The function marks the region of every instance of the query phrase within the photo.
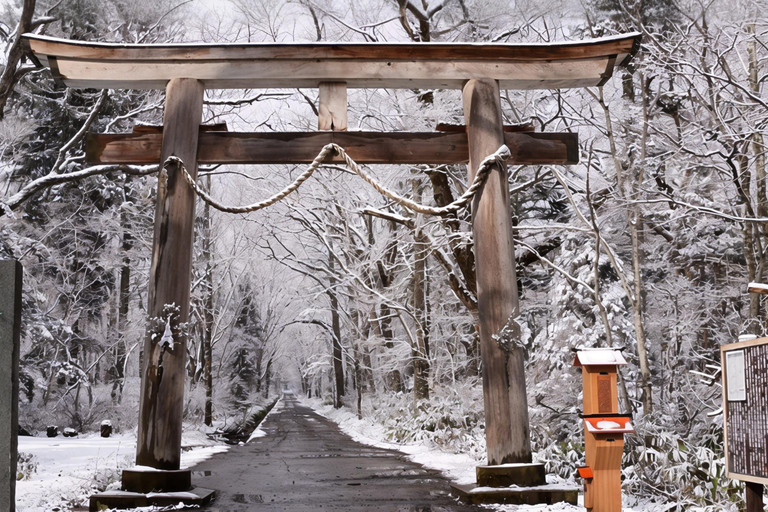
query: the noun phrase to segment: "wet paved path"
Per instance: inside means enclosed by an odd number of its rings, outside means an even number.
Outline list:
[[[400,452],[367,446],[356,442],[340,431],[336,424],[299,403],[294,397],[286,394],[260,426],[268,435],[241,446],[233,446],[228,452],[219,454],[193,468],[193,485],[218,490],[220,496],[206,509],[212,512],[231,512],[269,510],[294,511],[298,512],[323,510],[342,511],[442,512],[476,511],[480,509],[460,504],[450,494],[448,482],[441,474],[410,461]]]

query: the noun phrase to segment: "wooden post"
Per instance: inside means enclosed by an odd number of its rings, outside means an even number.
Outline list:
[[[17,476],[18,392],[19,363],[22,287],[22,265],[16,260],[0,261],[0,359],[4,367],[0,373],[0,459],[0,511],[15,512],[15,493]]]
[[[764,488],[763,484],[751,482],[745,482],[746,488],[746,512],[764,512],[765,508],[764,507],[763,496]]]
[[[195,194],[175,167],[171,165],[166,175],[162,171],[158,183],[157,207],[155,216],[153,251],[149,283],[148,310],[150,318],[163,318],[164,305],[176,305],[179,309],[174,326],[188,322],[189,312]],[[148,333],[144,345],[137,453],[137,464],[165,470],[178,470],[180,463],[182,422],[186,356],[186,336],[174,336],[173,350],[161,350],[161,344]],[[199,127],[202,119],[203,83],[194,79],[180,78],[169,81],[166,91],[163,143],[161,163],[171,156],[179,157],[193,177],[197,174],[197,154]],[[162,354],[162,369],[158,368]]]
[[[507,323],[508,319],[518,316],[518,296],[507,172],[505,168],[492,170],[480,195],[473,198],[472,217],[476,263],[481,353],[483,368],[483,383],[487,448],[489,465],[512,463],[530,463],[532,459],[524,368],[524,349],[513,344],[507,349],[500,348],[493,338]],[[484,158],[497,151],[504,142],[499,86],[495,80],[468,80],[462,91],[470,157],[469,180],[473,179],[479,165]],[[519,338],[519,325],[512,334],[513,338]]]
[[[348,126],[347,111],[347,86],[346,82],[320,82],[319,88],[318,130],[346,131]]]
[[[620,351],[611,349],[577,349],[574,365],[582,367],[584,433],[585,437],[585,467],[579,468],[579,474],[585,481],[584,507],[591,512],[621,512],[622,507],[621,484],[621,465],[624,446],[624,435],[634,432],[629,416],[620,416],[618,404],[618,366],[625,365],[626,361]],[[600,422],[613,421],[616,425],[610,427]]]

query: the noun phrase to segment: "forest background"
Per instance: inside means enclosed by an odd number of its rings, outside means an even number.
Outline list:
[[[571,368],[574,346],[621,347],[629,363],[622,371],[620,406],[634,415],[639,435],[627,438],[624,492],[665,502],[720,511],[740,504],[739,484],[723,477],[721,390],[711,376],[719,362],[719,347],[745,333],[766,334],[765,305],[759,296],[746,294],[747,282],[764,280],[768,258],[768,194],[766,190],[766,2],[741,0],[361,0],[181,0],[6,0],[0,11],[0,38],[4,43],[0,97],[0,253],[24,264],[21,426],[33,432],[52,424],[88,432],[106,418],[124,432],[136,427],[140,346],[148,320],[145,310],[156,187],[156,167],[90,166],[84,162],[83,137],[86,132],[128,132],[138,124],[162,124],[163,92],[66,89],[24,57],[17,38],[23,31],[79,40],[137,43],[192,42],[388,41],[554,42],[641,31],[644,44],[631,66],[599,89],[501,92],[505,124],[533,123],[538,130],[579,132],[580,165],[509,168],[518,273],[534,450],[550,471],[569,479],[584,457],[579,429],[580,373]],[[270,209],[246,215],[227,215],[200,203],[197,211],[185,421],[218,426],[235,424],[286,386],[384,424],[392,441],[427,440],[449,450],[485,457],[471,229],[467,212],[447,219],[415,215],[379,195],[342,167],[328,165],[296,193]],[[204,123],[226,123],[230,131],[303,131],[317,129],[318,90],[206,91]],[[350,130],[433,130],[437,122],[463,123],[459,91],[349,90]],[[201,169],[201,183],[228,205],[251,203],[280,189],[304,170],[298,166],[220,166]],[[390,188],[417,201],[445,205],[467,188],[465,166],[378,166],[371,171]]]

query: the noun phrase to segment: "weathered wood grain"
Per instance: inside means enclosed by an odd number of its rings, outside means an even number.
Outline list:
[[[621,463],[624,445],[623,434],[604,434],[588,432],[585,425],[585,463],[592,470],[594,477],[588,484],[589,490],[589,498],[585,498],[585,507],[588,503],[592,506],[588,509],[593,512],[621,512],[622,508],[621,491]]]
[[[480,345],[481,350],[488,464],[530,463],[532,459],[524,367],[524,350],[513,342],[506,348],[502,348],[493,338],[507,323],[509,319],[517,317],[519,310],[511,211],[506,169],[495,169],[490,174],[480,194],[475,197],[472,204],[472,220],[476,266]],[[470,80],[463,90],[464,111],[470,152],[469,181],[473,179],[482,160],[497,149],[505,141],[498,84],[491,80]],[[511,326],[511,338],[520,338],[519,326]],[[506,134],[520,137],[527,134]]]
[[[173,304],[180,308],[176,324],[187,323],[189,316],[190,290],[194,217],[196,196],[175,168],[169,168],[166,178],[159,179],[147,308],[150,317],[162,318],[164,306]],[[150,332],[145,339],[144,346],[136,464],[167,470],[178,470],[180,463],[186,353],[186,338],[180,335],[175,337],[173,350],[162,353],[162,370],[159,366],[161,347],[157,340],[153,340]],[[202,83],[193,79],[174,79],[167,86],[161,156],[163,160],[172,155],[182,159],[191,175],[197,175],[196,157],[201,120],[204,89]]]
[[[346,131],[348,126],[347,103],[347,92],[346,83],[340,82],[323,82],[319,84],[318,130]]]
[[[156,125],[138,124],[133,126],[132,133],[137,134],[163,134],[163,125]],[[216,123],[212,124],[200,125],[199,129],[201,133],[214,131],[215,132],[224,132],[228,131],[227,123]]]
[[[79,42],[26,34],[23,42],[40,63],[51,67],[54,77],[71,87],[155,89],[164,88],[168,80],[181,77],[192,77],[204,82],[206,88],[280,88],[317,87],[322,82],[346,82],[350,88],[462,88],[467,80],[482,77],[498,80],[504,89],[529,89],[582,87],[599,85],[611,76],[616,65],[626,65],[638,47],[641,34],[633,33],[625,35],[589,41],[540,45],[441,43],[315,43],[207,45],[203,44],[171,45],[134,45]]]
[[[443,123],[438,123],[435,128],[436,131],[441,132],[462,133],[466,133],[466,125]],[[524,124],[506,125],[503,126],[503,132],[534,132],[536,127],[531,123],[522,123]]]
[[[618,377],[616,367],[611,365],[605,366],[593,366],[583,369],[582,373],[583,391],[583,414],[587,415],[606,414],[618,414],[618,388],[617,381]]]
[[[24,45],[36,54],[91,60],[104,59],[117,60],[121,59],[157,61],[180,60],[234,60],[275,59],[290,60],[295,58],[348,60],[353,59],[400,60],[404,59],[417,60],[431,59],[448,61],[457,60],[498,61],[556,60],[588,58],[598,55],[631,55],[636,51],[642,34],[635,32],[582,41],[524,44],[494,43],[344,43],[336,42],[290,43],[250,43],[216,44],[198,43],[138,44],[91,42],[64,39],[27,33],[23,35]]]
[[[65,85],[75,88],[95,88],[162,89],[170,79],[192,76],[202,81],[207,89],[254,88],[317,88],[321,82],[344,81],[350,88],[431,89],[458,89],[469,79],[478,76],[489,76],[501,82],[503,88],[523,90],[577,88],[601,85],[612,74],[611,59],[606,57],[573,61],[543,61],[490,64],[467,61],[453,61],[449,67],[443,61],[394,61],[385,63],[373,61],[251,61],[191,62],[183,61],[163,63],[159,62],[84,61],[57,57],[56,61],[60,79]]]
[[[256,133],[218,132],[205,131],[199,135],[198,160],[200,164],[309,164],[324,145],[334,142],[342,146],[355,161],[362,164],[454,164],[465,163],[470,159],[466,132],[394,132],[390,133],[372,132],[302,132]],[[160,129],[153,133],[145,132],[134,134],[89,134],[86,138],[86,160],[90,163],[152,164],[160,162],[163,137]],[[579,157],[577,133],[566,133],[509,132],[504,134],[504,140],[512,152],[510,163],[515,165],[538,164],[576,164]],[[337,156],[331,161],[342,162]]]

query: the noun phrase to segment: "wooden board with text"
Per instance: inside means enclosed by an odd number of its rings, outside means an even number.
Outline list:
[[[750,482],[768,484],[768,337],[721,346],[722,378],[723,388],[724,436],[727,473],[729,477]]]

